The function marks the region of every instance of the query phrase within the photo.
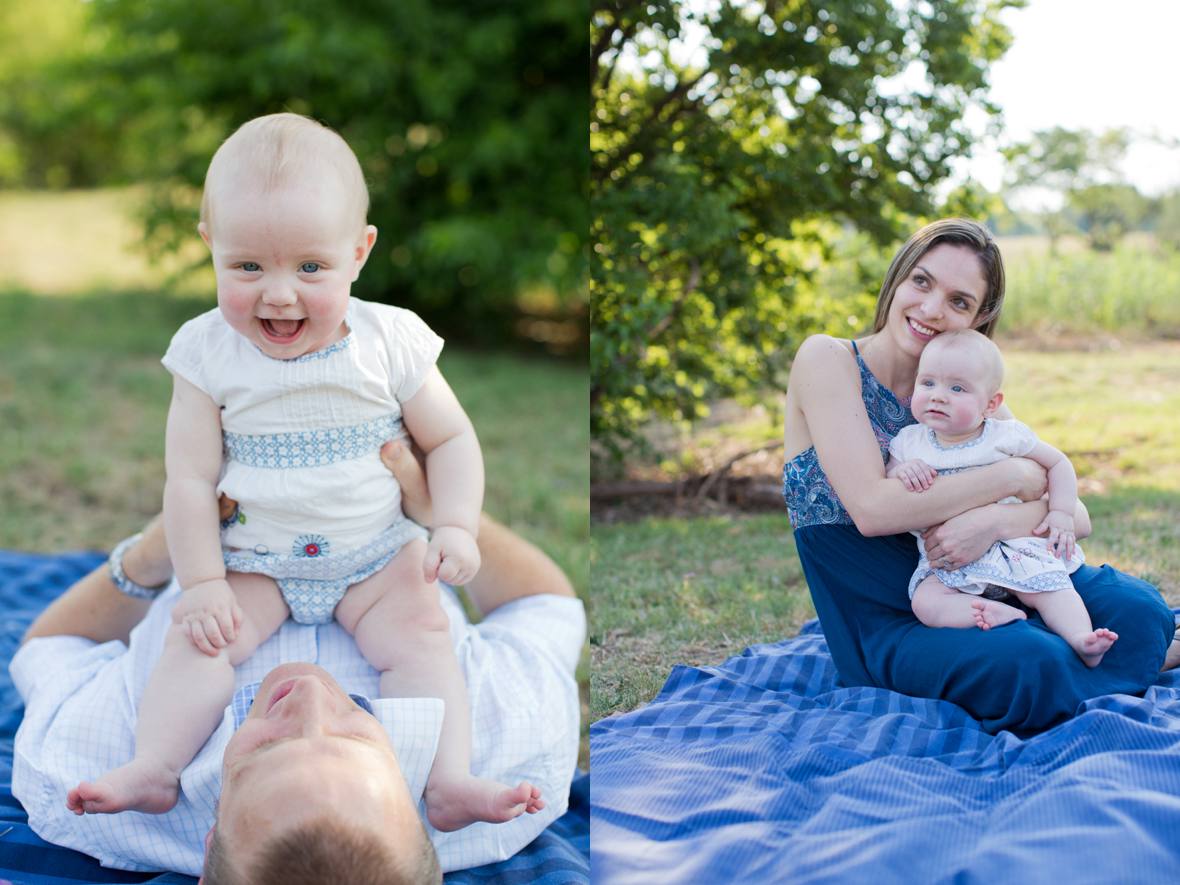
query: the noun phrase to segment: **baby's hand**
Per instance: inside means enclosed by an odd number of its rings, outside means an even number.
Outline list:
[[[216,656],[221,649],[233,642],[241,625],[242,611],[228,583],[222,578],[202,582],[184,590],[172,611],[172,620],[183,627],[196,647],[207,655]]]
[[[899,463],[889,470],[889,476],[898,478],[909,491],[914,492],[925,491],[931,487],[937,475],[937,471],[919,458]]]
[[[473,578],[480,566],[480,556],[477,544],[473,535],[465,529],[455,526],[440,526],[433,530],[424,561],[424,579],[429,582],[439,580],[452,585],[464,585]]]
[[[1076,541],[1074,517],[1066,512],[1058,510],[1050,510],[1046,517],[1033,531],[1034,535],[1047,535],[1047,543],[1050,549],[1055,555],[1064,560],[1072,559],[1074,554]]]

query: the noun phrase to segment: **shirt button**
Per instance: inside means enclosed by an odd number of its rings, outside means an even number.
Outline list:
[[[254,547],[254,553],[260,556],[264,556],[269,554],[269,548],[265,545],[259,544]]]

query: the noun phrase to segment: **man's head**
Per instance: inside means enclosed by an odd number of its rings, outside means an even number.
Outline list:
[[[344,337],[351,282],[356,280],[371,251],[377,235],[376,227],[366,224],[368,196],[361,168],[353,152],[338,134],[312,120],[293,114],[276,114],[248,121],[224,142],[213,157],[206,176],[199,232],[212,251],[220,309],[228,324],[272,358],[291,359],[325,348]]]
[[[361,883],[441,882],[438,864],[385,732],[373,716],[355,704],[328,673],[312,664],[287,664],[274,669],[261,684],[248,717],[226,747],[217,821],[207,840],[204,884],[283,882],[285,884],[342,881]]]

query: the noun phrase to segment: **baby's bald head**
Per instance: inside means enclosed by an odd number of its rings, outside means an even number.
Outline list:
[[[962,329],[939,334],[925,346],[920,359],[919,373],[923,362],[934,359],[940,354],[953,352],[970,361],[971,365],[974,370],[973,375],[988,395],[993,395],[1001,389],[1004,377],[1004,365],[1002,355],[996,344],[988,337],[973,329]]]
[[[293,113],[279,113],[252,119],[238,128],[220,147],[212,158],[206,176],[201,208],[201,221],[209,235],[215,237],[217,208],[220,199],[229,193],[239,197],[244,193],[264,195],[281,189],[305,184],[321,191],[328,190],[338,195],[346,219],[355,226],[358,233],[365,228],[369,200],[366,184],[357,157],[339,134],[311,119]]]

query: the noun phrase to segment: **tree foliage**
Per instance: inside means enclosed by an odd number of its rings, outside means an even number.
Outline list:
[[[49,117],[39,137],[73,135],[74,158],[99,157],[107,164],[100,172],[85,163],[56,163],[70,185],[155,180],[147,237],[157,249],[169,249],[194,231],[196,198],[212,150],[239,124],[257,115],[286,109],[310,115],[341,132],[359,156],[371,188],[371,219],[380,230],[377,248],[358,284],[358,295],[412,306],[446,327],[496,339],[513,320],[522,299],[535,307],[577,313],[586,303],[586,87],[579,68],[572,63],[584,45],[585,12],[562,0],[444,4],[415,0],[233,0],[211,3],[169,0],[95,0],[70,58],[55,60],[25,84],[29,92],[65,87],[65,98],[45,104]]]
[[[1062,199],[1062,207],[1045,212],[1042,220],[1053,252],[1058,238],[1072,230],[1080,230],[1086,235],[1090,248],[1099,251],[1110,251],[1126,233],[1144,221],[1150,209],[1149,201],[1126,181],[1121,166],[1134,138],[1132,132],[1120,128],[1110,129],[1100,133],[1055,127],[1037,131],[1027,140],[1004,151],[1009,165],[1009,191],[1033,188],[1058,192]]]
[[[679,3],[668,0],[602,0],[593,4],[591,22],[591,333],[592,433],[616,452],[647,418],[684,419],[701,414],[707,399],[765,384],[814,325],[799,321],[799,311],[814,310],[817,273],[851,231],[861,231],[879,243],[894,241],[914,219],[934,210],[934,187],[949,175],[949,160],[966,152],[972,140],[963,113],[973,102],[994,111],[985,98],[987,65],[1006,50],[1010,36],[996,16],[1005,3],[864,1]],[[823,323],[855,321],[855,332],[866,319],[861,305],[830,304]]]

